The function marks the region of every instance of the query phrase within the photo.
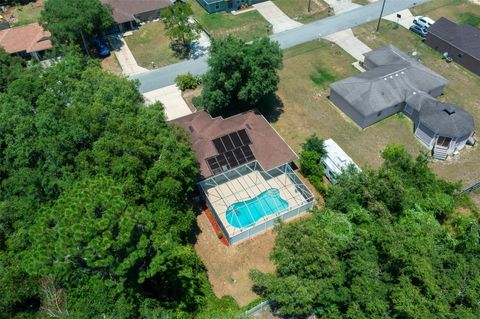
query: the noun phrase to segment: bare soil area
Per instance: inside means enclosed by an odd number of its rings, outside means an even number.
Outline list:
[[[240,306],[245,306],[254,300],[259,297],[251,290],[252,283],[248,275],[251,269],[257,269],[263,272],[273,272],[275,268],[269,257],[274,245],[275,239],[275,234],[272,229],[259,235],[254,238],[233,246],[224,246],[217,237],[211,225],[204,213],[197,217],[197,223],[200,229],[195,246],[195,250],[204,263],[208,271],[208,276],[214,292],[217,297],[228,295],[232,296]]]

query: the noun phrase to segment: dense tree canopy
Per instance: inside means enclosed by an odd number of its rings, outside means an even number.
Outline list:
[[[212,114],[217,115],[223,113],[234,113],[238,109],[257,106],[261,99],[274,93],[277,89],[279,78],[277,72],[282,66],[282,55],[278,43],[271,41],[267,38],[257,39],[249,44],[240,39],[230,36],[224,39],[213,41],[210,51],[210,57],[208,61],[209,70],[204,77],[203,81],[202,100],[201,104]]]
[[[49,0],[45,2],[44,9],[42,10],[40,22],[45,28],[51,32],[55,44],[59,45],[72,44],[76,44],[82,47],[91,42],[94,35],[99,34],[103,31],[107,30],[113,26],[113,20],[109,9],[98,0]]]
[[[9,84],[18,77],[23,69],[22,65],[23,61],[19,58],[10,56],[4,49],[0,48],[0,92],[5,91]]]
[[[188,241],[195,216],[188,200],[198,173],[197,164],[184,130],[166,123],[162,106],[158,103],[145,108],[136,83],[107,73],[95,63],[71,52],[65,54],[61,61],[49,68],[33,67],[25,68],[16,78],[8,82],[6,89],[0,96],[0,292],[0,317],[25,318],[37,315],[69,315],[76,318],[149,318],[167,316],[174,318],[190,318],[216,312],[211,303],[222,303],[234,312],[239,311],[233,301],[217,301],[209,287],[205,270]]]
[[[478,318],[480,313],[479,299],[480,295],[480,227],[476,218],[455,215],[456,185],[438,179],[431,173],[423,156],[413,160],[401,147],[393,146],[384,151],[385,164],[377,171],[371,170],[361,173],[353,170],[341,176],[338,185],[331,187],[326,199],[326,208],[314,210],[312,217],[280,227],[272,258],[276,264],[276,274],[251,273],[258,292],[273,300],[281,313],[301,317],[315,313],[318,318]]]

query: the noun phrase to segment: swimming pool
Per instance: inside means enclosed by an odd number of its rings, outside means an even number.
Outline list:
[[[260,219],[265,216],[271,215],[284,210],[289,206],[287,201],[281,198],[279,190],[272,188],[263,192],[256,197],[242,202],[235,203],[229,206],[226,212],[226,219],[233,227],[240,228],[251,226]]]

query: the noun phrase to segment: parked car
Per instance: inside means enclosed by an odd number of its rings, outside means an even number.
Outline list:
[[[424,28],[423,28],[416,24],[413,24],[409,29],[413,32],[425,38],[427,34],[427,30]]]
[[[106,57],[110,55],[110,50],[105,40],[99,36],[97,36],[96,38],[95,36],[93,43],[95,48],[95,52],[101,57]]]
[[[428,17],[422,16],[418,16],[414,18],[413,23],[416,25],[420,26],[420,27],[425,29],[428,28],[435,23],[435,21]]]

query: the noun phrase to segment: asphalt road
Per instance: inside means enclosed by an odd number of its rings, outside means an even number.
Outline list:
[[[350,28],[378,19],[381,10],[382,0],[367,5],[338,15],[323,19],[289,30],[273,35],[269,38],[279,42],[281,48],[286,49],[307,42],[311,41],[330,34]],[[206,55],[197,59],[185,61],[143,73],[132,75],[130,79],[136,79],[140,81],[140,92],[147,92],[173,84],[177,75],[184,74],[189,72],[195,75],[199,75],[205,73],[208,68]],[[430,0],[387,0],[386,3],[383,16],[385,16],[417,5]],[[386,24],[387,23],[384,19],[382,23]]]

